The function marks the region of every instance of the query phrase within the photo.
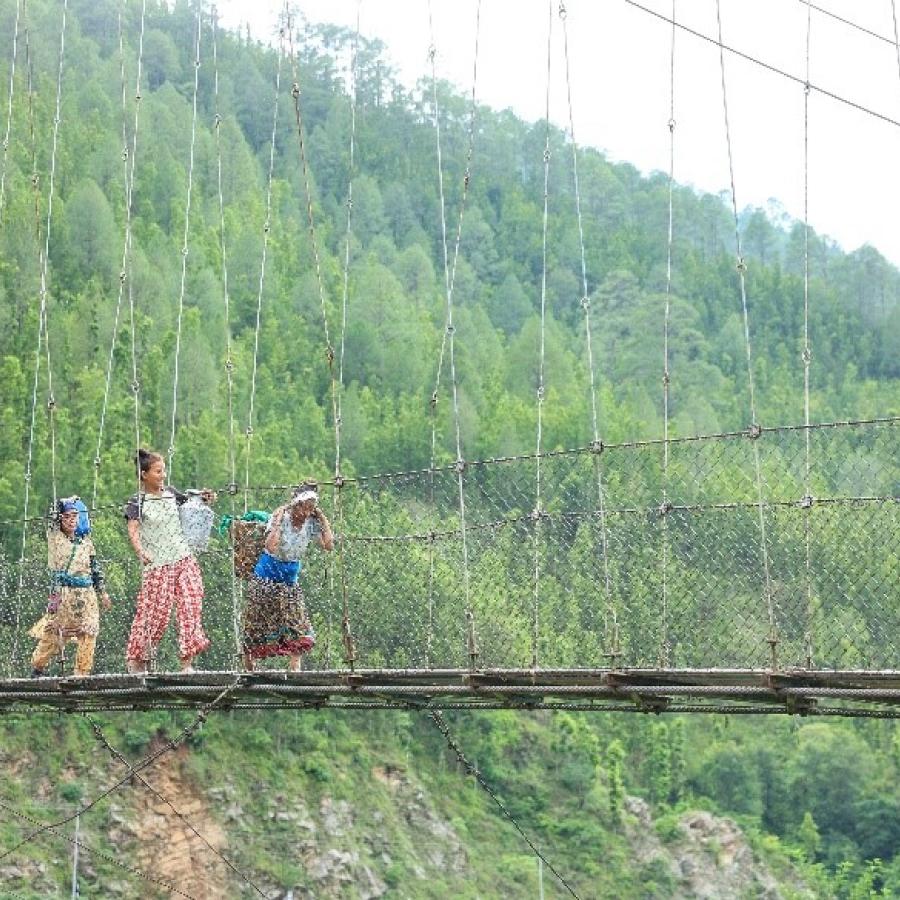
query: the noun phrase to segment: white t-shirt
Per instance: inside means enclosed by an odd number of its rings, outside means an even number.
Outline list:
[[[187,495],[168,486],[159,494],[141,492],[131,497],[125,507],[125,517],[129,520],[138,520],[141,545],[144,551],[152,559],[146,568],[153,568],[177,562],[191,555],[192,551],[184,537],[177,507],[187,500]]]

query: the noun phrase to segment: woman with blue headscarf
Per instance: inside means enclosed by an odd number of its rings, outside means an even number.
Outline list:
[[[80,510],[84,509],[76,497],[58,500],[53,521],[47,533],[50,595],[45,615],[30,633],[39,641],[32,657],[32,676],[43,676],[54,657],[62,657],[65,645],[69,640],[77,643],[74,676],[85,676],[91,674],[99,625],[99,597],[105,609],[110,609],[111,601],[104,588],[103,575],[98,563],[92,538],[79,525]]]

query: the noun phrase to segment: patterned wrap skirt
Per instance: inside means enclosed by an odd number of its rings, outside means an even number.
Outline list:
[[[315,635],[306,613],[303,591],[299,583],[287,584],[254,576],[249,581],[246,606],[242,617],[243,650],[253,658],[264,658],[272,656],[292,656],[309,652],[315,644]]]

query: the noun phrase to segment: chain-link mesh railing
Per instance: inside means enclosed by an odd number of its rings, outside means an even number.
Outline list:
[[[541,459],[541,508],[535,508],[535,458],[526,456],[466,463],[462,475],[466,508],[465,554],[460,526],[458,466],[348,480],[321,488],[320,506],[330,519],[339,490],[343,524],[330,554],[312,541],[303,554],[299,580],[317,643],[302,663],[305,669],[507,667],[528,668],[668,667],[683,668],[791,666],[844,669],[899,668],[900,655],[900,420],[812,427],[810,497],[806,496],[806,429],[786,428],[670,441],[667,482],[663,491],[662,442],[640,442],[544,454]],[[24,561],[19,562],[22,523],[5,523],[0,574],[0,647],[6,676],[29,674],[34,640],[26,632],[46,611],[49,593],[45,518],[27,522]],[[114,605],[101,615],[94,672],[121,672],[142,574],[120,507],[92,510],[92,537]],[[232,529],[215,527],[206,550],[197,554],[204,580],[203,626],[212,646],[197,662],[204,669],[233,669],[241,665],[241,621],[250,593],[247,578],[234,583]],[[246,500],[250,509],[269,512],[291,500],[291,486],[253,489]],[[174,608],[171,625],[153,655],[152,666],[165,672],[179,667]],[[50,674],[71,670],[76,645],[68,644],[64,664],[55,663]],[[757,494],[754,443],[761,465],[763,503]],[[470,625],[463,588],[465,559],[468,564]],[[271,668],[287,661],[267,659],[257,665]],[[669,552],[661,552],[665,527]]]

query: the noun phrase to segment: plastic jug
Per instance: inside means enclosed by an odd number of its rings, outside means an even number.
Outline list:
[[[206,550],[214,520],[214,511],[202,500],[200,491],[188,490],[188,500],[179,507],[179,515],[184,536],[188,544],[194,552],[201,552]]]

